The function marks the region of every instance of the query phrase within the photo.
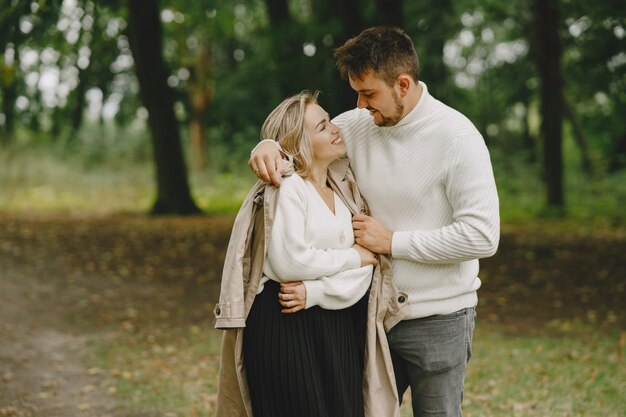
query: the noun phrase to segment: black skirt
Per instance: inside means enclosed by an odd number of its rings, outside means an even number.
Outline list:
[[[256,296],[246,322],[243,346],[244,362],[254,417],[364,417],[362,386],[363,361],[367,296],[352,307],[340,310],[326,310],[316,306],[290,314],[280,313],[282,308],[278,300],[280,285],[274,281],[268,281],[263,291]]]

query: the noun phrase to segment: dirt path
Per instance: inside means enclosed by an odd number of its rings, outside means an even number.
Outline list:
[[[109,382],[99,369],[88,369],[84,362],[87,344],[94,338],[103,335],[77,335],[64,323],[64,303],[68,297],[60,297],[56,284],[44,281],[34,268],[12,268],[0,269],[0,416],[90,417],[95,416],[101,417],[114,416],[115,401],[108,391]]]
[[[112,371],[89,368],[88,362],[94,363],[95,348],[105,345],[124,329],[129,311],[157,309],[157,313],[145,316],[154,317],[178,297],[196,305],[206,303],[205,294],[217,294],[217,276],[232,221],[230,217],[211,219],[204,217],[193,219],[124,217],[22,216],[0,215],[0,417],[117,417],[124,414],[120,400],[115,394],[117,377]],[[198,314],[207,315],[211,310],[198,308]]]

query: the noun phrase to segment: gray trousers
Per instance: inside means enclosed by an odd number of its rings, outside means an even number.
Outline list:
[[[411,386],[413,417],[462,417],[461,406],[463,395],[463,384],[468,362],[470,358],[475,319],[475,308],[467,308],[448,315],[439,315],[423,318],[402,321],[387,334],[389,345],[391,349],[396,380],[400,401],[407,388]]]

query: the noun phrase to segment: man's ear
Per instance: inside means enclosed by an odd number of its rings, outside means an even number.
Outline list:
[[[396,85],[398,86],[400,92],[400,96],[403,97],[407,95],[412,82],[412,80],[410,76],[405,74],[400,74],[397,79],[396,81]]]

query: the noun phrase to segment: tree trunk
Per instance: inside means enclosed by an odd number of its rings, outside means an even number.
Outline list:
[[[85,88],[86,90],[85,70],[79,68],[78,84],[74,92],[76,99],[76,101],[72,110],[71,118],[71,122],[72,134],[70,135],[73,139],[75,137],[76,133],[82,125],[83,119],[83,114],[85,107],[86,102],[85,95],[86,93]]]
[[[626,167],[626,135],[623,135],[616,141],[613,147],[613,151],[609,166],[609,172],[616,172]]]
[[[15,102],[17,98],[18,76],[20,65],[19,49],[25,38],[19,28],[19,23],[22,16],[28,13],[29,5],[27,3],[14,6],[4,11],[4,17],[0,22],[0,68],[4,72],[3,76],[0,80],[0,90],[2,93],[2,112],[5,117],[3,131],[3,135],[0,136],[0,142],[8,144],[12,142],[15,125]],[[13,58],[13,62],[9,65],[5,64],[4,57],[8,44],[11,44],[14,51]]]
[[[19,62],[16,56],[16,62],[12,69],[8,70],[7,71],[6,77],[12,79],[5,85],[1,85],[2,97],[2,112],[5,117],[3,131],[4,139],[0,141],[6,144],[11,144],[14,131],[15,111],[15,102],[17,98],[17,90],[16,69]],[[10,71],[11,75],[7,75]]]
[[[74,92],[75,101],[71,116],[71,132],[69,138],[73,141],[76,137],[78,131],[81,127],[83,123],[84,110],[86,103],[86,99],[85,95],[88,87],[88,78],[94,59],[90,59],[88,65],[84,68],[78,67],[78,76],[77,78],[78,84]],[[98,8],[94,6],[93,14],[92,16],[96,26],[99,18]],[[77,44],[80,44],[83,40],[85,36],[85,29],[81,27]],[[90,40],[86,46],[93,50],[92,43]],[[84,3],[80,6],[85,10]],[[106,90],[102,90],[104,96]],[[103,96],[103,103],[105,102]],[[96,28],[93,32],[97,29],[97,25]]]
[[[343,45],[344,42],[360,33],[366,26],[361,9],[362,7],[357,0],[340,0],[337,4],[336,13],[340,20],[342,31],[339,41],[338,46]],[[347,80],[342,80],[338,72],[339,71],[335,71],[335,84],[338,92],[340,92],[340,112],[346,111],[355,108],[357,99],[356,93],[351,88]]]
[[[267,0],[265,1],[271,25],[273,26],[282,24],[290,20],[288,0]]]
[[[270,36],[272,44],[272,58],[275,64],[274,77],[279,89],[281,100],[295,93],[303,88],[302,81],[297,76],[300,72],[302,61],[305,57],[302,52],[302,43],[299,37],[300,25],[292,21],[287,0],[265,0],[270,24]]]
[[[206,132],[206,120],[209,108],[213,99],[212,50],[210,42],[198,48],[198,52],[195,54],[194,65],[189,67],[190,73],[190,77],[187,83],[187,88],[189,96],[190,124],[190,136],[193,158],[193,167],[195,171],[199,171],[205,168],[207,163],[207,158],[208,144]]]
[[[530,111],[531,93],[528,87],[523,87],[523,94],[521,98],[524,106],[523,127],[522,140],[525,153],[525,161],[534,165],[537,161],[536,141],[531,132],[531,118]]]
[[[535,44],[537,49],[535,56],[541,82],[541,133],[543,140],[543,158],[544,172],[547,189],[547,203],[548,207],[560,209],[564,208],[562,137],[563,112],[563,81],[561,64],[562,48],[559,32],[559,13],[557,0],[535,0]]]
[[[385,26],[402,27],[403,25],[403,0],[376,0],[377,11],[376,24]]]
[[[593,167],[588,144],[582,128],[569,102],[564,97],[564,109],[566,118],[568,119],[571,125],[575,140],[581,152],[582,168],[583,172],[589,177],[593,177]]]
[[[443,102],[447,102],[451,96],[449,80],[449,70],[444,61],[444,51],[445,43],[454,36],[456,28],[456,22],[459,18],[454,13],[451,0],[442,0],[437,3],[438,14],[430,14],[430,18],[428,22],[428,28],[422,33],[416,46],[420,54],[420,60],[423,65],[420,69],[420,78],[422,78],[422,73],[421,69],[423,68],[423,79],[426,83],[431,94]]]
[[[157,197],[152,210],[152,214],[195,214],[200,212],[190,194],[178,127],[174,112],[174,101],[172,92],[167,84],[167,72],[162,55],[161,25],[157,1],[128,0],[128,29],[130,45],[134,60],[137,78],[139,82],[141,100],[148,111],[156,165]]]

